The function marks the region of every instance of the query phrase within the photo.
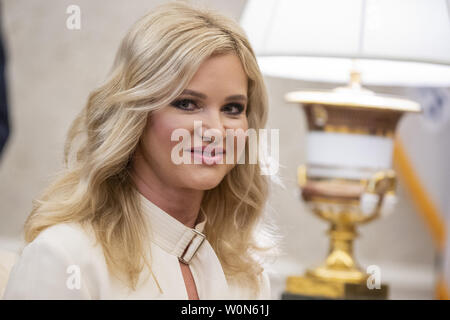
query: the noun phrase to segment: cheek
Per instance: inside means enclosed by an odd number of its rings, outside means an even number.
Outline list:
[[[227,136],[226,140],[230,139],[234,139],[234,157],[233,163],[230,163],[229,167],[232,168],[237,164],[239,159],[244,152],[248,143],[248,138],[246,135],[248,128],[248,122],[247,118],[238,121],[233,123],[228,126],[228,129],[233,129],[233,136]]]
[[[244,146],[240,145],[240,149],[237,150],[237,154],[240,155],[245,149],[245,145],[249,144],[248,143],[248,136],[246,135],[248,128],[248,122],[246,118],[245,121],[243,121],[239,129],[243,129],[243,133],[240,133],[240,135],[238,135],[238,139],[242,139],[245,140],[245,144],[243,145]],[[238,131],[241,132],[240,130]]]
[[[248,127],[248,120],[246,117],[238,120],[234,120],[230,122],[226,123],[226,128],[229,129],[236,130],[240,129],[244,131],[244,132],[247,131]]]
[[[170,158],[172,148],[179,142],[177,141],[171,141],[172,133],[177,129],[183,128],[187,128],[185,122],[177,117],[169,114],[157,114],[152,116],[153,118],[149,121],[147,125],[145,139],[145,143],[148,149],[151,150],[154,157],[163,158],[165,159]]]

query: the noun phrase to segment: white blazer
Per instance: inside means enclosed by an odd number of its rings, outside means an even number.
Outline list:
[[[200,299],[270,299],[270,282],[265,270],[260,277],[262,291],[257,296],[253,296],[248,288],[233,282],[227,282],[220,262],[213,249],[202,233],[206,221],[206,217],[192,229],[184,225],[141,195],[143,209],[149,219],[151,242],[150,255],[153,276],[146,267],[140,275],[137,289],[133,291],[109,273],[101,246],[97,244],[92,230],[86,231],[76,223],[57,224],[42,231],[32,242],[25,246],[20,257],[12,269],[3,298],[8,299],[188,299],[186,288],[179,263],[179,259],[183,259],[190,267]]]

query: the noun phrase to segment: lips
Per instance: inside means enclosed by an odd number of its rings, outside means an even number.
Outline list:
[[[193,153],[197,153],[206,156],[211,156],[222,155],[226,153],[226,151],[222,148],[218,147],[210,149],[211,150],[206,151],[204,150],[208,147],[207,146],[203,146],[201,147],[194,147],[189,150],[190,151]]]
[[[218,148],[213,148],[210,150],[206,151],[206,146],[201,146],[203,147],[194,147],[190,149],[185,150],[191,152],[193,158],[197,160],[198,161],[194,161],[194,163],[201,164],[205,164],[210,165],[222,163],[223,157],[223,156],[226,152],[223,148],[217,147]]]

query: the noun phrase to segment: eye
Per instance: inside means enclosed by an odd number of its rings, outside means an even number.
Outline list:
[[[171,103],[171,105],[177,108],[188,111],[194,111],[197,107],[197,106],[193,100],[189,99],[179,99],[181,100],[177,100]],[[190,106],[191,103],[194,106]]]
[[[237,103],[233,103],[233,104],[226,105],[223,109],[226,113],[233,115],[237,115],[241,114],[244,109],[244,106],[241,104]]]

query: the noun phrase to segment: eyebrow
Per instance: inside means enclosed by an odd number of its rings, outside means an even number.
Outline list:
[[[185,94],[197,97],[202,99],[206,99],[208,97],[204,94],[193,90],[188,89],[184,89],[186,90],[183,90],[182,94]],[[238,100],[240,100],[247,101],[247,97],[244,95],[238,94],[236,95],[232,95],[225,98],[225,101]]]

